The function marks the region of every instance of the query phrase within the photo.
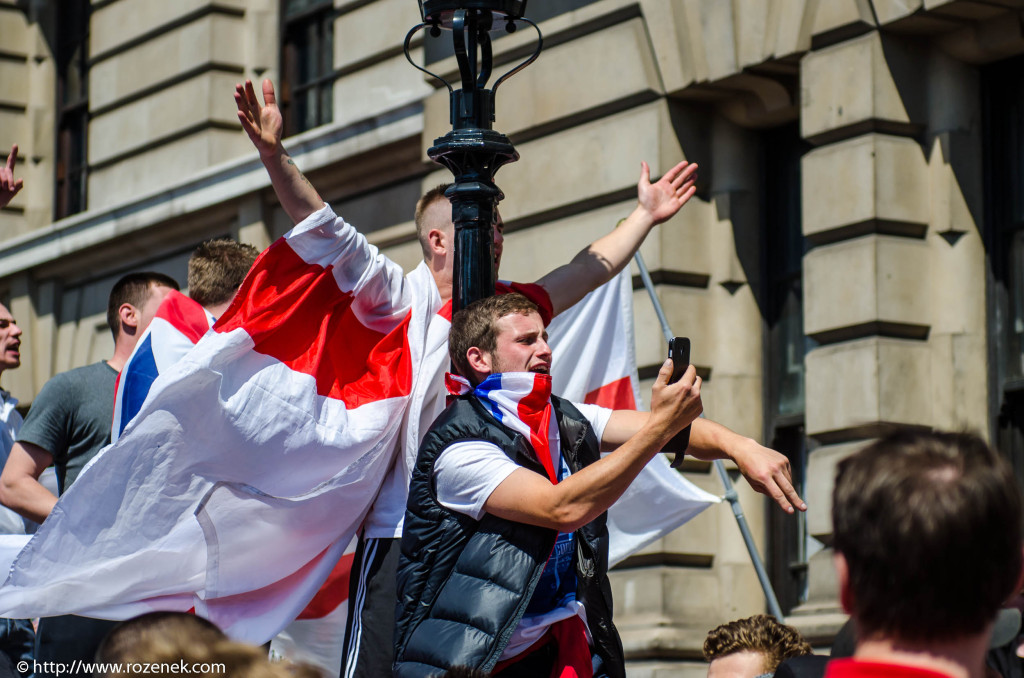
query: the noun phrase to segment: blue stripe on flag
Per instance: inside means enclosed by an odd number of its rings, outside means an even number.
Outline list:
[[[122,374],[123,388],[121,403],[119,435],[140,409],[150,389],[158,374],[152,347],[151,335],[147,335],[139,344],[133,357]]]
[[[493,374],[485,378],[476,388],[474,392],[480,400],[490,411],[493,416],[500,422],[504,422],[504,416],[502,412],[496,404],[492,402],[489,396],[490,392],[502,389],[501,374]]]

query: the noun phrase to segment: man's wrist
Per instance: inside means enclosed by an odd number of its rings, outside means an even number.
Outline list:
[[[651,212],[639,202],[631,215],[629,219],[631,221],[641,228],[650,229],[657,224]]]
[[[756,453],[756,449],[760,446],[756,441],[749,437],[737,435],[737,440],[730,445],[723,445],[721,448],[725,456],[731,460],[740,468],[745,468],[747,459],[752,455]]]
[[[282,143],[279,140],[274,146],[267,150],[259,149],[259,153],[261,160],[265,165],[278,164],[283,164],[289,157]]]
[[[661,451],[673,438],[678,433],[679,429],[670,421],[662,421],[658,416],[651,416],[642,428],[638,432],[642,439],[655,445],[658,451]]]

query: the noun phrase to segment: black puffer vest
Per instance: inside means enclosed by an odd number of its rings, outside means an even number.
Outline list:
[[[455,666],[466,666],[490,673],[526,609],[557,537],[555,530],[505,520],[486,513],[480,522],[444,507],[438,502],[433,481],[434,462],[443,450],[456,441],[481,440],[495,444],[519,465],[546,476],[544,469],[535,459],[528,440],[495,420],[475,396],[465,394],[444,411],[425,436],[412,474],[397,581],[398,598],[394,675],[399,678],[436,676]],[[577,600],[585,606],[595,651],[602,661],[602,675],[617,678],[625,676],[621,642],[612,622],[611,590],[607,577],[608,539],[605,514],[576,531]],[[551,397],[559,427],[562,453],[572,474],[600,458],[599,443],[584,416],[566,400]]]

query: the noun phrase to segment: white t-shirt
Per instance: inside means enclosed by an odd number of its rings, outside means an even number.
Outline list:
[[[450,321],[434,313],[428,327],[425,354],[421,367],[421,372],[414,387],[411,400],[405,411],[394,461],[384,481],[364,524],[364,537],[368,539],[397,539],[401,537],[412,469],[415,465],[416,453],[423,436],[446,407],[448,391],[445,387],[444,376],[450,365],[447,351]],[[440,305],[440,298],[434,285],[435,304]]]
[[[367,539],[401,539],[408,496],[408,489],[419,446],[423,437],[447,405],[448,392],[445,386],[445,374],[450,367],[448,341],[451,325],[450,305],[443,304],[435,282],[426,264],[422,262],[405,278],[410,285],[425,286],[431,296],[429,321],[418,375],[414,384],[411,398],[404,415],[395,459],[365,520],[363,537]],[[500,294],[512,291],[523,293],[542,309],[542,316],[549,317],[554,315],[550,298],[542,285],[498,282],[495,290]]]
[[[515,463],[496,445],[483,441],[467,441],[451,444],[437,457],[434,468],[434,478],[438,501],[448,509],[467,515],[477,521],[485,514],[483,507],[490,494],[513,472],[522,467]],[[575,599],[565,605],[541,614],[524,615],[498,661],[514,657],[527,649],[542,636],[552,624],[577,614],[586,622],[583,606]],[[590,423],[599,442],[612,411],[596,405],[573,403]],[[552,416],[549,432],[549,443],[554,468],[561,468],[563,478],[569,474],[560,451],[560,439],[557,423]]]

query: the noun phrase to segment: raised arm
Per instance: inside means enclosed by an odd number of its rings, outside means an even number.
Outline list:
[[[752,439],[738,434],[724,426],[705,418],[693,420],[689,443],[685,453],[701,460],[730,459],[736,463],[740,471],[755,490],[770,497],[786,512],[792,513],[795,508],[805,512],[806,505],[794,489],[789,461],[785,456],[776,451],[761,445]],[[642,427],[650,416],[647,412],[616,410],[611,416],[605,428],[602,443],[603,449],[615,449]]]
[[[5,207],[23,187],[24,181],[22,178],[15,179],[14,172],[18,150],[17,144],[14,144],[8,157],[5,165],[0,170],[0,208]]]
[[[297,224],[324,206],[324,201],[299,169],[282,144],[283,119],[277,104],[273,85],[269,79],[264,79],[262,86],[264,104],[260,104],[250,80],[246,80],[244,84],[236,84],[234,96],[239,120],[259,153],[261,159],[269,174],[273,188],[282,206],[293,222]]]
[[[610,507],[628,487],[644,467],[661,449],[669,439],[698,416],[701,412],[700,387],[701,381],[692,365],[679,381],[670,385],[671,361],[667,361],[660,371],[654,386],[651,412],[633,436],[614,452],[554,485],[546,478],[527,469],[519,469],[513,472],[493,491],[484,504],[485,511],[505,519],[570,532],[590,522]]]
[[[683,161],[671,169],[655,183],[651,184],[649,166],[643,161],[638,186],[638,203],[634,211],[613,230],[581,251],[568,263],[550,272],[537,281],[550,295],[555,316],[569,308],[591,291],[608,281],[626,266],[654,225],[664,222],[676,214],[695,192],[697,164]]]
[[[44,470],[53,463],[53,457],[45,449],[30,443],[16,442],[0,475],[0,503],[27,518],[41,524],[50,513],[58,499],[37,480]]]

